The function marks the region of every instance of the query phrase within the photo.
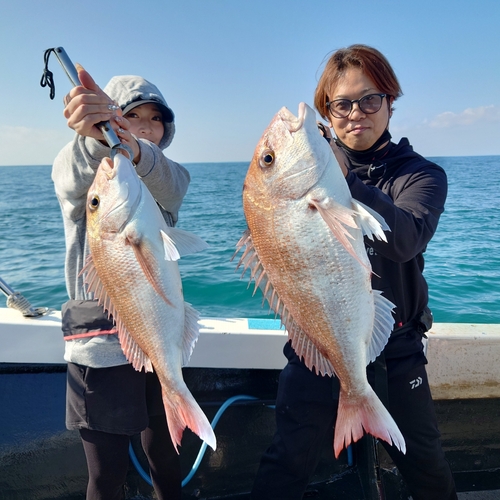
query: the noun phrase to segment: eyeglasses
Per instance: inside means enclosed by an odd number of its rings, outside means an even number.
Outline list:
[[[337,99],[326,103],[327,108],[334,118],[346,118],[351,114],[354,103],[358,103],[359,109],[366,114],[373,114],[379,111],[382,105],[383,98],[387,97],[387,94],[370,94],[358,99],[353,100],[345,99]]]

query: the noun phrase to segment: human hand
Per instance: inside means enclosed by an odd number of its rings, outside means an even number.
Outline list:
[[[317,122],[317,125],[321,135],[325,138],[328,143],[330,143],[332,139],[331,131],[330,130],[326,125],[321,122]]]
[[[64,98],[65,109],[63,113],[67,121],[68,126],[74,130],[80,135],[97,139],[103,141],[104,137],[102,133],[96,125],[101,122],[110,121],[113,117],[117,116],[117,110],[122,113],[110,97],[105,94],[95,82],[89,73],[81,66],[77,65],[78,76],[82,85],[73,88]],[[119,128],[116,123],[113,127]]]
[[[114,122],[118,125],[115,131],[122,144],[128,145],[132,149],[134,157],[130,159],[136,164],[140,161],[140,148],[138,142],[129,130],[130,126],[130,122],[125,117],[121,116],[114,117]]]

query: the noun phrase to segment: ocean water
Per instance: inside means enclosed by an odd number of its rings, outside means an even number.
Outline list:
[[[500,156],[480,157],[441,157],[432,159],[446,170],[449,180],[449,196],[437,232],[427,249],[425,274],[430,290],[430,303],[436,322],[481,323],[500,323]],[[237,243],[246,227],[242,209],[241,192],[248,163],[202,163],[185,165],[191,173],[192,181],[180,213],[179,227],[196,233],[207,241],[211,248],[201,253],[184,257],[179,263],[183,280],[185,299],[194,305],[203,317],[274,317],[262,302],[261,291],[253,292],[253,285],[248,286],[248,272],[242,279],[240,271],[235,272],[237,258],[231,261]],[[58,309],[67,298],[64,281],[64,237],[61,215],[50,176],[51,166],[29,166],[25,167],[0,167],[0,277],[15,290],[20,292],[35,306],[44,306]]]

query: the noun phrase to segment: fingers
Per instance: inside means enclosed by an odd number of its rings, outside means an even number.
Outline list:
[[[332,137],[330,129],[322,123],[321,122],[317,122],[317,125],[320,132],[327,141],[329,144],[332,138]]]
[[[82,86],[89,90],[96,92],[101,92],[103,93],[99,86],[95,82],[91,76],[81,65],[77,63],[76,65],[78,76]]]
[[[118,105],[105,94],[95,82],[89,73],[81,66],[77,65],[78,75],[82,85],[73,88],[63,99],[65,106],[63,114],[67,120],[67,125],[81,135],[95,138],[99,140],[103,139],[103,135],[95,125],[101,122],[109,121],[117,115],[117,111],[121,112]]]
[[[88,110],[91,113],[110,113],[111,117],[119,107],[95,82],[91,76],[82,66],[76,65],[81,85],[75,87],[65,96],[63,100],[65,107],[64,113],[66,118],[74,114],[78,107],[83,105],[94,106]]]
[[[140,148],[137,141],[128,129],[130,124],[129,121],[122,117],[117,116],[112,120],[112,125],[118,137],[122,143],[128,145],[132,149],[134,156],[133,161],[137,163],[140,157]]]

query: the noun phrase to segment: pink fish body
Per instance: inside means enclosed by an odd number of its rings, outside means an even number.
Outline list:
[[[189,233],[167,226],[153,197],[137,175],[131,162],[119,153],[113,160],[103,158],[87,196],[87,234],[91,257],[84,268],[85,278],[88,288],[115,320],[123,352],[137,370],[155,371],[161,383],[163,399],[172,440],[176,448],[180,445],[184,429],[188,427],[215,450],[216,444],[215,435],[205,415],[192,396],[183,379],[181,369],[188,361],[199,334],[198,314],[190,305],[184,302],[181,279],[177,261],[182,254],[200,251],[207,246],[201,239]]]
[[[368,383],[366,376],[366,365],[377,357],[387,342],[394,323],[392,312],[394,305],[371,287],[371,266],[367,256],[363,236],[387,240],[383,230],[389,229],[380,216],[352,198],[341,170],[329,145],[318,131],[314,110],[301,102],[298,118],[283,107],[274,117],[257,146],[244,183],[243,204],[248,230],[238,244],[239,249],[245,249],[239,265],[251,269],[251,275],[274,311],[280,315],[296,352],[310,369],[323,375],[338,376],[341,386],[334,442],[335,457],[346,446],[358,440],[366,432],[395,445],[405,453],[405,442],[397,426]]]

